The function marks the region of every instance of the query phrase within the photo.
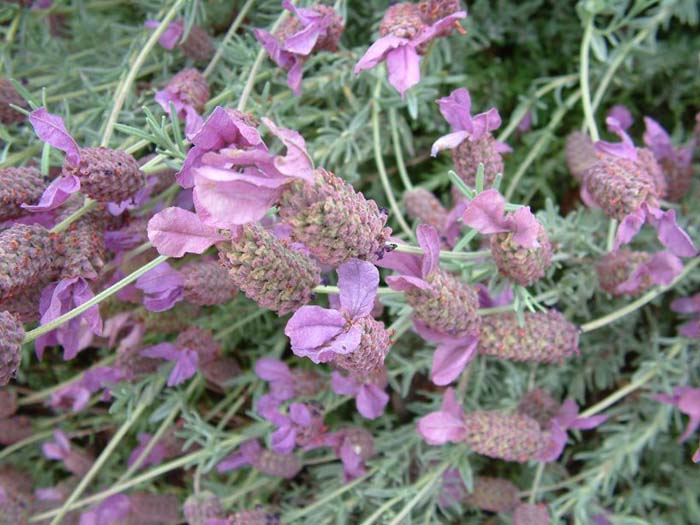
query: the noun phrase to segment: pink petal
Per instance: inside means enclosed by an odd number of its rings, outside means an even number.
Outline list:
[[[288,71],[287,80],[287,84],[293,92],[294,96],[299,97],[301,94],[301,84],[302,78],[304,61],[300,60],[295,56],[291,62],[291,66]]]
[[[430,376],[434,384],[441,386],[447,385],[457,379],[467,364],[475,355],[478,338],[468,338],[467,341],[450,344],[444,343],[438,346],[434,354]]]
[[[53,180],[44,191],[38,203],[34,205],[23,203],[21,207],[31,212],[41,212],[55,209],[61,205],[73,194],[80,190],[80,180],[71,174],[70,176],[61,176]]]
[[[457,399],[454,389],[450,387],[446,389],[443,395],[443,400],[441,404],[441,411],[445,412],[450,414],[456,418],[462,418],[464,413],[462,408]]]
[[[417,240],[424,253],[422,261],[421,277],[426,278],[436,270],[439,264],[440,246],[440,238],[436,229],[426,224],[422,224],[417,227]]]
[[[421,44],[429,41],[444,33],[448,30],[454,28],[456,22],[461,19],[466,18],[467,14],[466,11],[458,11],[437,21],[430,26],[422,28],[418,35],[413,40],[413,44],[417,46]]]
[[[381,38],[372,45],[354,67],[354,74],[358,75],[360,71],[373,68],[384,60],[389,52],[397,47],[407,45],[409,41],[406,39],[390,35]]]
[[[657,230],[659,241],[675,255],[682,257],[692,257],[696,255],[697,251],[692,241],[689,236],[676,222],[676,213],[674,209],[669,210],[665,212],[657,208],[644,204],[643,205],[647,212],[647,217],[652,226]]]
[[[570,424],[569,428],[574,429],[579,429],[583,430],[592,429],[597,427],[608,419],[608,417],[604,415],[600,415],[583,418],[577,418]]]
[[[555,421],[550,426],[550,439],[545,449],[540,454],[537,459],[543,462],[552,462],[557,460],[562,454],[567,442],[567,434]]]
[[[697,430],[700,425],[700,415],[694,414],[690,416],[687,426],[684,431],[678,439],[678,443],[682,443],[688,440],[693,433]]]
[[[670,305],[672,310],[679,313],[695,313],[700,312],[700,292],[690,297],[675,299]]]
[[[191,377],[196,373],[198,364],[199,357],[196,351],[186,349],[180,351],[175,363],[175,365],[169,376],[167,383],[168,386],[175,386],[185,381]]]
[[[296,311],[285,327],[285,333],[290,339],[293,348],[315,348],[327,343],[343,331],[348,322],[340,312],[313,305],[306,305]]]
[[[613,248],[616,250],[621,246],[630,242],[637,234],[646,221],[646,214],[643,208],[636,210],[623,218],[618,228]]]
[[[356,396],[361,386],[350,376],[346,376],[335,370],[331,375],[331,388],[333,392],[340,395]]]
[[[696,319],[685,323],[679,328],[679,333],[685,337],[693,339],[700,339],[700,319]]]
[[[386,57],[389,83],[401,94],[402,98],[407,90],[420,82],[420,57],[415,48],[411,45],[403,45],[389,51]]]
[[[451,93],[448,97],[444,97],[436,101],[440,108],[440,112],[445,119],[451,126],[453,131],[461,131],[470,134],[473,130],[473,125],[471,115],[471,98],[468,90],[464,88],[458,88]]]
[[[171,51],[177,44],[184,32],[184,25],[181,20],[175,22],[171,22],[159,38],[158,43],[164,48]],[[155,29],[160,26],[160,22],[153,20],[147,20],[144,25],[150,29]]]
[[[269,382],[288,381],[292,381],[292,376],[288,366],[286,364],[279,360],[267,357],[264,357],[257,360],[254,366],[254,371],[257,376],[262,379]]]
[[[297,432],[293,427],[287,425],[279,428],[271,434],[270,441],[271,449],[278,454],[289,454],[294,450]]]
[[[448,149],[453,149],[459,146],[469,136],[469,132],[465,131],[456,131],[440,137],[437,141],[435,141],[431,148],[431,156],[435,157],[441,151]]]
[[[668,252],[661,252],[656,254],[648,261],[639,265],[625,282],[618,285],[617,290],[621,292],[631,292],[638,288],[645,278],[650,278],[651,282],[657,285],[668,285],[683,271],[683,263],[674,255]]]
[[[614,117],[609,117],[605,120],[609,130],[617,134],[622,140],[622,142],[614,143],[603,141],[599,141],[595,143],[595,150],[599,153],[637,161],[637,152],[633,142]]]
[[[470,140],[475,141],[477,140],[487,133],[498,129],[502,123],[500,115],[496,108],[490,108],[488,111],[478,114],[472,118],[473,130],[470,136]]]
[[[611,107],[607,114],[607,117],[612,117],[618,121],[619,126],[622,130],[627,131],[632,125],[634,120],[631,113],[628,108],[622,105],[616,105]]]
[[[175,207],[169,207],[154,215],[148,223],[148,238],[161,255],[172,257],[181,257],[186,253],[195,253],[200,254],[216,243],[226,239],[219,234],[216,228],[204,224],[194,213]]]
[[[397,276],[390,276],[385,279],[390,288],[397,291],[404,291],[416,289],[427,290],[431,288],[431,284],[420,278],[407,275],[401,275]]]
[[[301,55],[309,55],[316,44],[317,40],[324,28],[319,24],[313,23],[285,39],[283,46],[286,51]]]
[[[382,415],[389,400],[389,395],[375,384],[363,384],[358,391],[356,398],[356,406],[360,414],[367,419],[374,419]]]
[[[310,183],[314,183],[313,165],[310,157],[306,149],[306,145],[302,136],[297,131],[279,127],[269,119],[262,117],[262,121],[265,125],[285,146],[287,151],[285,156],[276,156],[274,160],[274,164],[278,171],[286,176],[302,179]]]
[[[66,159],[70,164],[77,165],[80,161],[80,153],[78,144],[68,132],[61,117],[51,114],[43,106],[33,111],[29,116],[29,120],[33,127],[35,132],[40,139],[51,146],[56,148],[66,153]]]
[[[438,411],[429,414],[419,419],[417,427],[418,432],[428,444],[435,445],[441,445],[448,442],[457,443],[463,440],[466,434],[466,428],[463,419],[446,412]]]
[[[649,117],[644,117],[645,129],[643,136],[643,141],[652,151],[657,158],[672,157],[674,154],[674,149],[670,137],[664,128],[656,121]]]
[[[462,215],[462,219],[464,223],[482,234],[489,234],[509,231],[504,218],[505,201],[498,191],[491,189],[478,194],[475,198],[470,201],[466,210]]]
[[[372,311],[379,283],[379,272],[373,264],[356,259],[352,259],[338,267],[337,271],[340,303],[343,310],[353,319],[369,315]]]
[[[385,254],[382,258],[375,262],[376,265],[382,268],[392,269],[402,274],[417,277],[421,277],[421,268],[422,260],[421,256],[397,251],[392,251]]]
[[[157,359],[164,359],[170,361],[174,361],[178,359],[180,351],[174,344],[166,342],[160,343],[142,350],[139,352],[140,356]]]
[[[519,208],[509,216],[507,220],[512,228],[514,241],[521,246],[531,249],[540,246],[537,239],[541,226],[536,218],[531,212],[529,206]]]
[[[695,452],[693,456],[692,457],[692,461],[695,463],[700,463],[700,446]]]

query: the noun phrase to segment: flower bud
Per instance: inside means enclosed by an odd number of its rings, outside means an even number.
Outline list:
[[[137,162],[132,155],[121,150],[115,150],[101,147],[80,148],[80,161],[76,166],[66,162],[63,167],[63,175],[74,175],[80,180],[82,193],[99,202],[112,202],[119,203],[131,197],[144,186],[145,180]]]
[[[30,418],[25,416],[15,416],[13,417],[0,419],[0,445],[8,446],[28,438],[34,434],[34,430]]]
[[[25,115],[11,107],[10,104],[25,108],[29,106],[17,91],[12,83],[8,80],[4,78],[0,78],[0,124],[9,125],[15,123],[25,121]]]
[[[408,2],[402,2],[390,6],[385,13],[380,25],[379,32],[381,37],[392,35],[396,37],[410,39],[414,38],[425,25],[420,12],[418,5]]]
[[[206,31],[197,25],[192,25],[186,40],[180,46],[184,54],[196,62],[203,62],[207,61],[213,56],[215,49],[210,37]]]
[[[185,280],[184,289],[184,297],[187,302],[202,306],[224,304],[231,300],[236,295],[237,290],[226,269],[215,261],[192,262],[179,269]]]
[[[381,256],[391,230],[385,227],[388,215],[381,212],[374,200],[367,200],[349,184],[333,174],[324,170],[317,170],[316,180],[313,184],[297,181],[287,186],[280,198],[280,216],[292,229],[292,239],[303,244],[315,258],[324,264],[337,266],[352,258],[357,258],[371,261]]]
[[[587,134],[579,131],[574,131],[567,136],[565,144],[565,158],[568,169],[577,180],[581,181],[586,170],[596,163],[598,159],[593,143]]]
[[[22,203],[33,203],[38,201],[47,185],[38,169],[31,167],[24,167],[14,168],[10,167],[0,169],[0,222],[16,218],[25,214],[26,210],[20,207]]]
[[[361,341],[357,349],[348,354],[336,354],[333,360],[334,364],[356,376],[365,377],[383,368],[384,360],[389,351],[391,344],[390,334],[385,328],[383,323],[367,316],[354,320],[353,325],[359,328],[362,333]]]
[[[634,251],[624,248],[608,253],[600,259],[596,265],[596,271],[601,289],[614,296],[630,295],[632,296],[640,294],[647,289],[653,284],[650,280],[647,282],[640,282],[640,286],[636,289],[630,292],[622,292],[618,291],[618,286],[628,280],[636,268],[640,265],[647,262],[650,258],[649,253]]]
[[[293,454],[279,454],[271,450],[264,449],[260,453],[253,462],[253,467],[266,475],[290,479],[296,476],[302,467],[301,462],[297,456]]]
[[[448,212],[434,194],[424,188],[417,187],[404,193],[403,199],[407,214],[411,219],[418,220],[425,224],[432,226],[439,232],[443,232],[448,218]]]
[[[0,313],[0,386],[5,385],[14,377],[21,361],[21,348],[25,333],[24,328],[21,322],[8,312],[4,311]]]
[[[491,237],[490,244],[491,253],[495,263],[502,275],[523,286],[529,286],[543,277],[547,268],[552,264],[552,248],[545,229],[540,225],[537,240],[540,245],[532,249],[522,246],[514,240],[514,232],[497,233]]]
[[[280,515],[276,513],[272,513],[265,510],[261,507],[259,507],[254,510],[236,512],[229,516],[229,525],[280,525]]]
[[[513,525],[550,525],[550,517],[546,504],[534,504],[522,503],[518,505],[513,513]]]
[[[314,287],[320,283],[320,269],[316,263],[302,253],[294,250],[288,245],[258,225],[245,225],[225,250],[220,252],[220,258],[223,265],[228,271],[233,283],[241,289],[247,297],[255,301],[258,305],[283,315],[296,310],[311,300]]]
[[[519,502],[519,488],[506,479],[486,476],[478,476],[474,478],[473,491],[465,496],[465,502],[469,505],[477,508],[481,510],[498,513],[507,513],[512,511]]]
[[[523,325],[519,324],[517,315],[513,313],[507,313],[484,316],[478,349],[480,353],[506,360],[547,363],[558,363],[578,352],[578,341],[579,331],[577,327],[568,321],[557,310],[549,310],[545,312],[525,312]]]
[[[495,411],[475,411],[464,415],[464,422],[466,429],[466,435],[464,440],[475,452],[490,457],[507,461],[525,462],[529,460],[536,459],[548,442],[548,436],[541,432],[539,425],[534,419],[526,416]]]
[[[528,416],[537,421],[541,428],[546,428],[549,424],[550,420],[556,415],[560,408],[560,403],[553,398],[548,392],[540,388],[537,388],[525,394],[521,399],[517,408],[518,413],[524,415]]]
[[[212,519],[222,519],[224,515],[224,511],[219,498],[211,492],[203,491],[202,493],[190,495],[184,503],[183,510],[188,525],[207,525],[207,520]]]
[[[500,153],[497,148],[496,140],[490,133],[486,133],[476,140],[465,140],[457,147],[451,150],[455,172],[465,183],[469,187],[474,188],[476,183],[476,175],[481,162],[484,166],[484,188],[489,188],[493,186],[496,176],[504,171],[504,164]]]
[[[182,102],[191,106],[199,113],[204,113],[205,105],[209,99],[210,93],[208,84],[205,77],[195,68],[187,68],[173,76],[166,86],[166,90],[177,96]]]

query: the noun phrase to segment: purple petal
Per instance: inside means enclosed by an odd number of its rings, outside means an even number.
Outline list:
[[[186,253],[202,253],[215,243],[225,240],[214,227],[203,224],[196,214],[176,207],[169,207],[154,215],[148,223],[148,238],[161,255],[172,257],[181,257]]]
[[[669,210],[665,212],[657,208],[644,204],[643,205],[647,212],[647,217],[652,226],[656,229],[659,241],[675,255],[682,257],[692,257],[696,255],[697,251],[692,241],[689,236],[676,222],[676,213],[674,209]]]
[[[657,285],[668,285],[683,271],[683,263],[674,255],[668,252],[658,252],[648,261],[639,265],[625,282],[618,285],[617,289],[621,292],[632,292],[640,285],[645,278],[649,278],[651,282]]]
[[[700,388],[684,388],[681,393],[677,405],[680,410],[691,417],[700,417]]]
[[[431,288],[430,284],[421,278],[408,275],[401,275],[397,276],[390,276],[385,279],[390,288],[397,291],[404,291],[416,289],[427,290]]]
[[[346,376],[335,370],[331,375],[331,388],[333,392],[340,395],[356,396],[361,386],[350,376]]]
[[[541,226],[536,218],[531,212],[529,206],[519,208],[508,217],[507,220],[513,232],[513,239],[519,245],[530,249],[538,247],[539,243],[537,239]]]
[[[185,349],[180,351],[176,360],[175,365],[169,376],[167,383],[168,386],[175,386],[185,381],[194,375],[197,370],[199,357],[196,351],[187,349]]]
[[[159,359],[164,359],[170,361],[176,361],[178,358],[181,350],[172,343],[164,342],[147,348],[140,351],[139,354],[144,357]]]
[[[672,302],[670,306],[673,311],[680,313],[695,313],[700,312],[700,292],[690,297],[676,299]]]
[[[420,256],[396,251],[392,251],[385,254],[382,258],[375,262],[378,267],[394,270],[402,274],[417,277],[421,277],[421,267],[422,259]]]
[[[344,476],[346,482],[361,476],[366,472],[361,456],[355,451],[353,446],[349,444],[344,444],[340,447],[339,454],[340,458],[343,464]]]
[[[457,443],[463,440],[466,434],[466,428],[462,417],[457,417],[447,412],[438,411],[429,414],[419,419],[417,426],[418,432],[428,444],[435,445],[441,445],[448,442]]]
[[[68,132],[61,117],[51,114],[43,106],[33,111],[29,116],[29,120],[33,127],[35,132],[40,139],[51,146],[60,150],[66,153],[66,159],[70,164],[77,165],[80,161],[80,150],[78,144]]]
[[[395,49],[400,46],[405,46],[410,42],[406,39],[390,35],[381,38],[372,44],[354,67],[354,74],[358,75],[360,71],[373,68],[383,61],[391,50]]]
[[[478,338],[472,337],[464,341],[451,344],[444,343],[438,346],[434,354],[433,359],[430,377],[434,384],[441,386],[447,385],[457,379],[467,364],[475,355]]]
[[[495,107],[488,110],[488,111],[478,114],[472,118],[473,130],[470,135],[470,140],[475,141],[479,139],[488,132],[493,131],[499,128],[502,122],[499,112]]]
[[[617,120],[621,129],[627,131],[632,125],[634,120],[631,113],[628,108],[622,105],[616,105],[611,107],[607,114],[607,117],[612,117]]]
[[[692,461],[697,464],[698,463],[700,463],[700,446],[695,452],[693,456],[692,457]]]
[[[299,60],[293,54],[283,49],[280,43],[276,37],[265,30],[254,28],[253,31],[254,36],[267,52],[272,60],[281,68],[288,71],[292,66],[294,62]]]
[[[550,440],[546,447],[540,454],[537,459],[543,462],[552,462],[557,460],[561,455],[567,443],[567,434],[554,420],[550,426]]]
[[[453,388],[449,388],[445,390],[443,396],[443,400],[441,404],[441,411],[452,415],[453,417],[461,419],[463,416],[463,410],[461,406],[457,400],[455,392]]]
[[[38,203],[34,205],[23,203],[21,207],[31,212],[41,212],[55,209],[61,205],[73,194],[80,190],[80,180],[71,174],[70,176],[62,176],[54,179],[44,191]]]
[[[579,429],[583,430],[592,429],[597,427],[608,419],[608,417],[604,415],[597,415],[599,416],[594,416],[582,418],[576,418],[569,426],[569,428],[574,429]]]
[[[388,52],[386,56],[389,83],[400,93],[403,98],[406,91],[420,82],[420,57],[414,47],[411,44],[398,47]]]
[[[291,382],[293,379],[289,368],[286,364],[279,360],[267,357],[264,357],[257,360],[254,366],[254,371],[257,376],[262,379],[269,382]]]
[[[279,409],[283,401],[270,393],[268,393],[259,398],[256,404],[256,411],[265,419],[279,426],[285,425],[289,425],[289,418],[280,413]]]
[[[512,287],[508,284],[506,284],[500,294],[496,297],[492,297],[489,292],[488,288],[482,284],[478,283],[476,286],[479,298],[479,304],[481,308],[489,308],[503,306],[510,304],[513,302],[514,295]]]
[[[288,322],[285,328],[285,334],[290,338],[292,349],[314,349],[328,343],[343,331],[348,322],[340,312],[313,305],[306,305],[297,310]]]
[[[612,117],[609,117],[605,120],[609,130],[618,135],[622,140],[622,142],[614,143],[603,141],[599,141],[595,143],[595,150],[599,153],[637,161],[637,152],[633,142],[620,125],[619,121]]]
[[[431,148],[431,156],[435,157],[441,151],[448,149],[453,149],[459,146],[469,136],[469,132],[465,131],[455,131],[445,135],[444,135],[434,142]]]
[[[323,30],[323,27],[317,23],[311,23],[301,30],[285,39],[283,46],[286,51],[301,55],[309,55],[313,49],[317,42],[319,37]]]
[[[425,43],[447,32],[454,28],[456,22],[461,19],[466,18],[467,14],[466,11],[458,11],[437,21],[430,26],[422,28],[418,35],[412,41],[415,46]]]
[[[416,332],[424,339],[431,342],[451,344],[461,339],[454,336],[431,328],[423,322],[414,317],[413,321]]]
[[[200,130],[191,140],[194,145],[206,151],[210,151],[233,145],[240,147],[251,147],[261,145],[263,140],[256,128],[248,123],[236,112],[217,106],[205,122]]]
[[[272,433],[270,440],[271,449],[278,454],[289,454],[294,450],[297,431],[292,427],[287,425],[279,428]]]
[[[448,97],[444,97],[436,101],[440,108],[440,112],[445,119],[451,126],[453,131],[462,131],[470,134],[473,130],[473,125],[471,115],[471,98],[468,90],[464,88],[458,88],[451,93]]]
[[[478,194],[475,198],[470,201],[462,217],[464,223],[482,234],[489,234],[509,231],[504,218],[505,201],[498,191],[491,189]]]
[[[656,121],[649,117],[644,117],[645,129],[643,136],[643,141],[652,151],[657,158],[672,157],[674,156],[674,149],[670,137],[664,128]]]
[[[301,95],[301,83],[302,79],[303,69],[304,62],[295,56],[291,62],[291,66],[288,71],[287,80],[287,84],[293,92],[293,95],[297,97]]]
[[[700,339],[700,319],[696,319],[685,323],[679,328],[679,333],[685,337],[693,339]]]
[[[312,416],[310,411],[308,407],[303,403],[291,403],[289,407],[289,416],[292,421],[297,425],[304,427],[309,427],[312,423]]]
[[[180,273],[172,268],[168,263],[164,262],[151,270],[137,280],[135,286],[146,294],[143,303],[149,311],[160,312],[168,310],[184,297],[184,279]]]
[[[436,229],[426,224],[422,224],[417,227],[417,240],[424,253],[422,260],[421,277],[426,278],[437,269],[439,264],[440,246],[440,238]]]
[[[164,49],[171,50],[176,46],[184,31],[184,26],[181,20],[175,22],[171,22],[159,38],[158,42]],[[147,20],[144,25],[150,29],[156,29],[161,24],[155,20]]]
[[[310,183],[314,183],[313,165],[310,157],[306,149],[306,145],[304,139],[298,132],[288,129],[279,127],[269,119],[262,117],[262,121],[269,130],[273,134],[285,145],[287,151],[285,156],[276,156],[274,160],[274,164],[278,171],[286,176],[302,179]]]
[[[373,384],[363,384],[360,387],[356,397],[356,406],[360,414],[367,419],[374,419],[382,415],[389,400],[389,395],[377,385]]]
[[[364,316],[368,316],[372,311],[379,283],[379,272],[373,264],[356,259],[352,259],[339,267],[337,271],[338,275],[339,299],[343,310],[353,319]]]
[[[637,234],[646,221],[647,216],[643,208],[640,208],[624,217],[618,228],[613,248],[616,250],[621,246],[630,242]]]

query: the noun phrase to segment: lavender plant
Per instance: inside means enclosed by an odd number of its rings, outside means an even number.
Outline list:
[[[0,524],[101,525],[405,524],[611,524],[700,522],[697,482],[700,458],[699,247],[700,217],[695,209],[700,133],[700,76],[697,69],[699,7],[688,0],[469,2],[459,0],[306,2],[302,0],[170,1],[36,0],[0,4],[0,483]]]

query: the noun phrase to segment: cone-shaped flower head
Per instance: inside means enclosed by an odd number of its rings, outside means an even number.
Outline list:
[[[520,503],[515,509],[513,513],[513,525],[550,525],[550,517],[547,505],[541,504]]]
[[[217,522],[213,524],[206,524],[209,525],[280,525],[280,514],[271,512],[259,506],[252,510],[238,511],[230,514],[227,520],[221,524]]]
[[[8,79],[0,78],[0,124],[9,125],[18,122],[22,122],[26,118],[24,114],[12,108],[11,104],[21,107],[27,108],[27,103],[17,91],[12,83]]]
[[[5,221],[19,217],[26,212],[21,205],[25,203],[37,202],[48,184],[44,181],[40,171],[32,167],[24,167],[14,168],[10,167],[0,169],[0,222]]]
[[[528,207],[522,207],[511,213],[505,214],[505,199],[495,190],[488,190],[479,194],[469,202],[462,218],[464,223],[483,234],[493,234],[491,238],[491,253],[500,272],[507,277],[521,285],[528,286],[543,277],[552,260],[552,248],[545,230],[532,213]]]
[[[700,293],[684,298],[675,299],[671,304],[671,310],[684,314],[696,314],[694,319],[687,322],[681,326],[679,331],[683,336],[695,339],[700,338],[700,316],[696,315],[700,313]]]
[[[253,29],[254,35],[263,46],[271,58],[279,67],[288,72],[287,82],[289,87],[293,90],[295,96],[299,96],[301,92],[302,67],[312,53],[325,50],[330,51],[336,50],[344,29],[341,17],[332,7],[321,4],[317,4],[307,8],[297,8],[289,0],[284,0],[282,6],[293,14],[293,18],[287,18],[273,35],[263,29]]]
[[[93,280],[99,276],[104,266],[107,255],[107,250],[104,235],[104,218],[105,210],[102,206],[86,214],[73,223],[64,231],[59,234],[58,243],[58,250],[62,255],[60,262],[61,268],[60,277],[68,279],[78,277]],[[59,221],[71,213],[68,208],[62,213],[57,216]]]
[[[386,241],[391,232],[386,226],[387,214],[379,209],[375,201],[365,199],[362,193],[356,192],[351,185],[333,174],[322,169],[315,170],[313,184],[298,180],[285,188],[279,199],[280,217],[292,230],[292,239],[303,244],[321,263],[336,266],[352,258],[356,258],[373,261],[382,256]]]
[[[225,268],[215,261],[200,261],[187,264],[179,270],[184,279],[184,300],[201,306],[224,304],[228,302],[236,295],[237,291]]]
[[[293,454],[279,454],[273,451],[262,448],[257,440],[251,440],[241,444],[240,451],[229,456],[217,465],[217,471],[224,472],[238,468],[246,465],[250,465],[257,470],[267,475],[289,479],[293,478],[301,470],[302,465],[298,457]]]
[[[484,316],[478,348],[479,353],[507,360],[518,361],[548,363],[559,363],[569,357],[578,353],[578,345],[579,329],[567,320],[557,310],[549,310],[545,312],[525,312],[523,325],[519,324],[517,315],[513,313],[503,313]]]
[[[374,68],[382,62],[386,60],[389,81],[403,97],[406,91],[420,81],[420,54],[424,52],[427,43],[438,37],[448,35],[458,24],[458,20],[466,18],[466,11],[457,11],[426,25],[422,21],[420,11],[416,5],[403,3],[392,6],[386,11],[381,26],[386,34],[380,33],[381,37],[372,45],[358,62],[354,69],[356,75],[361,71]]]
[[[420,12],[421,17],[426,25],[431,25],[441,19],[451,15],[461,10],[460,0],[426,0],[419,3],[417,6]],[[453,28],[452,28],[448,28],[448,36]],[[460,32],[461,26],[455,28]]]
[[[207,521],[211,519],[223,519],[225,514],[220,499],[214,494],[208,491],[204,491],[197,494],[193,494],[188,497],[183,506],[183,513],[189,525],[208,525]]]
[[[567,136],[565,144],[565,158],[567,166],[572,175],[579,181],[582,181],[584,173],[599,160],[593,142],[587,134],[580,131],[574,131]]]
[[[475,507],[481,510],[498,513],[509,513],[516,507],[519,502],[519,491],[518,487],[506,479],[486,476],[475,476],[473,484],[473,492],[466,494],[465,503],[470,506]]]
[[[418,220],[433,227],[439,232],[443,232],[447,221],[448,213],[437,197],[431,192],[425,188],[417,187],[404,193],[403,199],[407,214],[411,219]]]
[[[246,225],[233,237],[230,246],[221,249],[219,254],[221,262],[228,271],[233,283],[248,297],[253,300],[260,306],[276,312],[281,315],[297,310],[311,300],[314,287],[320,283],[321,279],[319,266],[305,254],[295,250],[287,243],[280,240],[260,226],[254,225]]]
[[[614,296],[629,295],[638,295],[654,285],[668,285],[683,269],[683,264],[676,256],[669,252],[664,251],[653,254],[628,250],[623,248],[606,254],[596,265],[596,270],[601,288],[606,292]]]
[[[622,142],[612,143],[599,141],[595,146],[601,156],[600,160],[585,172],[581,196],[588,206],[598,206],[611,218],[618,219],[620,223],[614,245],[615,249],[630,242],[647,221],[657,230],[659,241],[677,257],[693,257],[696,253],[696,248],[686,232],[676,222],[675,210],[662,211],[658,206],[659,190],[648,168],[640,160],[640,155],[631,140],[621,128],[615,119],[608,118],[608,127],[622,138]]]
[[[645,144],[650,149],[661,166],[667,185],[666,199],[673,201],[679,200],[688,192],[692,179],[693,171],[691,162],[693,154],[693,146],[675,148],[666,130],[657,122],[649,117],[645,117],[644,120],[646,129],[643,138]]]
[[[188,68],[181,71],[171,78],[164,90],[156,92],[155,99],[169,116],[170,114],[170,104],[172,103],[179,118],[185,120],[185,132],[189,136],[197,132],[203,121],[200,115],[204,112],[204,108],[210,94],[208,84],[204,76],[196,68]]]
[[[2,311],[0,314],[0,386],[6,385],[14,376],[19,366],[21,359],[21,348],[25,333],[22,323],[7,311]]]
[[[379,281],[379,273],[371,263],[354,259],[340,266],[338,270],[338,285],[340,292],[340,309],[328,309],[317,306],[304,306],[297,310],[287,324],[284,332],[291,340],[292,351],[299,357],[307,357],[316,363],[332,361],[354,374],[365,375],[382,365],[390,345],[390,338],[382,323],[374,320],[371,316]]]

